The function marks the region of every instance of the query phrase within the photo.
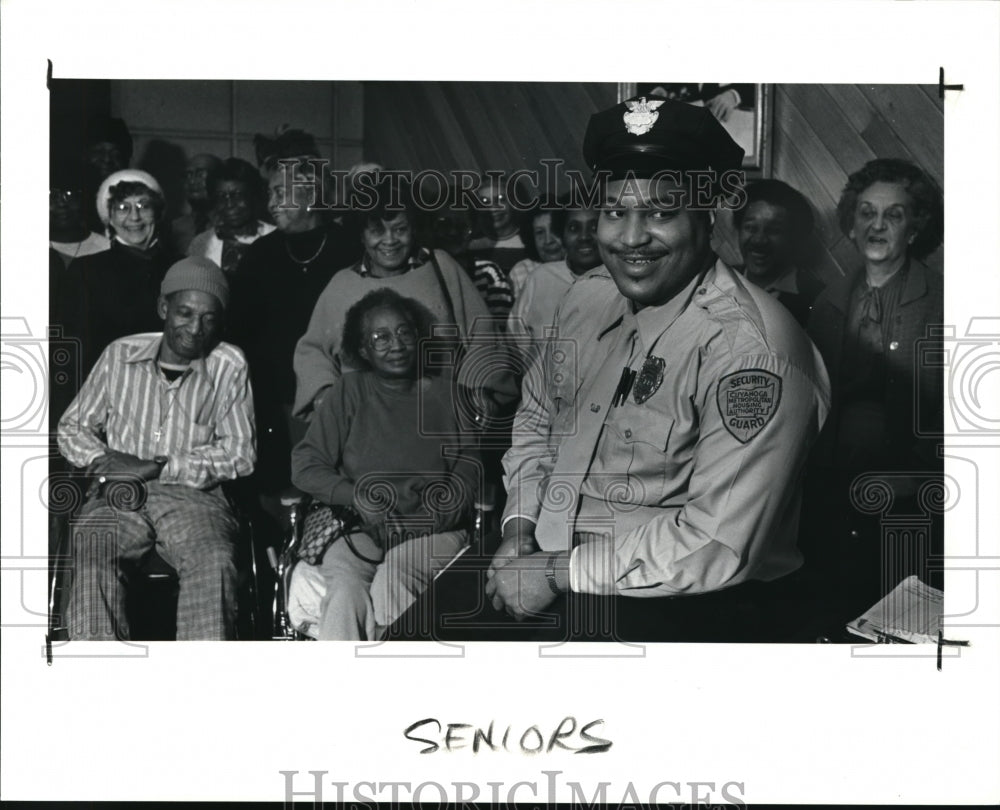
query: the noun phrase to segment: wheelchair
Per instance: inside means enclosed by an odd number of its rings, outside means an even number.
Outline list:
[[[302,562],[296,556],[301,543],[306,514],[312,501],[310,497],[297,491],[284,493],[280,499],[285,518],[283,546],[280,550],[270,547],[265,551],[275,576],[271,613],[272,617],[272,640],[285,641],[305,641],[317,639],[315,626],[295,621],[294,610],[290,603],[290,597],[295,587],[293,580],[297,566]],[[472,516],[466,529],[466,539],[464,545],[433,575],[435,581],[473,547],[482,545],[493,515],[494,507],[486,498],[480,498],[475,501]]]
[[[126,606],[131,641],[174,640],[176,632],[176,613],[179,582],[177,573],[153,548],[131,570]],[[223,490],[239,525],[236,550],[237,578],[237,640],[265,639],[266,607],[261,601],[262,583],[266,567],[261,565],[261,553],[255,531],[257,515],[241,480],[223,484]],[[49,527],[48,643],[70,640],[65,618],[73,576],[73,520],[79,512],[79,507],[66,512],[50,514]],[[67,472],[54,463],[53,488],[49,501],[69,501],[78,507],[84,504],[89,479],[79,472]],[[54,487],[64,488],[57,498]]]

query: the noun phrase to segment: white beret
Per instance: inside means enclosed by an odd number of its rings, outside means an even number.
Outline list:
[[[110,199],[110,188],[122,182],[130,182],[141,183],[162,197],[164,196],[161,186],[153,176],[145,171],[134,169],[126,169],[112,173],[101,183],[96,196],[97,213],[105,227],[109,221],[109,212],[108,207]]]

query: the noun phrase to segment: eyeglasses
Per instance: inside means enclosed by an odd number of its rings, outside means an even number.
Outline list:
[[[111,213],[123,218],[131,215],[134,209],[142,218],[153,218],[155,211],[152,200],[140,200],[134,203],[123,201],[111,204]]]
[[[398,340],[404,346],[413,346],[416,342],[417,337],[416,332],[410,325],[401,325],[393,332],[388,329],[380,329],[372,332],[369,339],[371,347],[376,351],[381,353],[390,349],[394,342],[394,338]]]
[[[72,189],[50,188],[50,201],[60,203],[69,203],[82,199],[82,191],[77,189]]]

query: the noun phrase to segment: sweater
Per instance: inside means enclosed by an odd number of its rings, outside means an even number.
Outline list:
[[[374,372],[348,372],[335,382],[314,415],[305,437],[292,452],[292,480],[295,485],[321,503],[343,503],[343,498],[334,498],[334,491],[345,483],[354,486],[354,504],[363,512],[426,517],[436,532],[460,528],[474,500],[479,471],[469,434],[457,431],[449,376],[421,377],[408,392],[389,387]],[[373,510],[373,501],[379,501],[382,510]]]

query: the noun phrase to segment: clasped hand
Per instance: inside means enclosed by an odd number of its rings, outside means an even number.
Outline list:
[[[514,519],[505,528],[504,537],[487,571],[486,593],[496,611],[504,610],[518,621],[539,613],[551,604],[556,598],[546,579],[545,568],[549,555],[541,552],[530,530],[523,527],[519,519]]]
[[[89,498],[98,493],[101,487],[109,481],[140,479],[146,481],[154,480],[160,476],[161,466],[155,461],[141,459],[133,455],[116,451],[110,451],[93,461],[87,468],[87,473],[92,479],[85,496]]]

